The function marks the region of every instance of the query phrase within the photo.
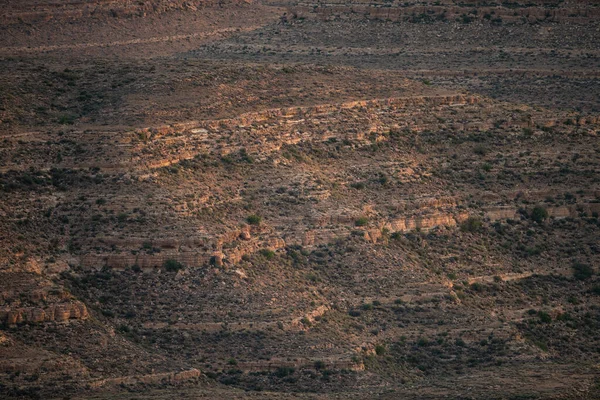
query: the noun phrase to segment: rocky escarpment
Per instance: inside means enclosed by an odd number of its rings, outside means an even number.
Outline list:
[[[12,325],[24,323],[65,322],[73,319],[75,320],[86,319],[88,316],[87,308],[82,302],[76,301],[67,303],[57,304],[42,308],[34,307],[4,307],[0,306],[0,322],[8,325]]]
[[[134,2],[123,0],[70,1],[50,1],[38,0],[16,1],[6,1],[0,16],[0,21],[7,23],[23,22],[30,23],[52,19],[68,19],[73,20],[87,18],[121,18],[144,17],[150,14],[157,14],[177,10],[190,11],[194,12],[207,7],[247,3],[246,1],[188,0],[164,1],[138,1]]]
[[[316,178],[310,166],[303,172],[287,171],[288,166],[311,159],[311,154],[303,155],[297,150],[317,148],[319,152],[346,149],[361,152],[394,146],[423,146],[421,136],[427,140],[436,132],[455,142],[495,140],[499,142],[530,140],[572,135],[588,139],[598,133],[598,118],[594,115],[582,115],[571,112],[551,113],[545,110],[505,104],[481,97],[462,94],[442,94],[346,102],[303,107],[279,108],[245,114],[229,119],[193,121],[125,132],[102,132],[98,135],[88,135],[90,151],[69,152],[65,147],[80,133],[75,131],[58,141],[43,143],[19,137],[18,145],[26,148],[33,165],[44,165],[55,154],[62,154],[60,168],[33,174],[16,171],[25,167],[8,153],[17,142],[8,142],[4,149],[7,159],[4,186],[17,188],[26,179],[49,189],[63,179],[71,186],[76,175],[101,185],[107,175],[130,185],[144,187],[181,178],[184,185],[168,192],[161,191],[144,200],[135,194],[115,191],[110,202],[89,192],[95,204],[88,206],[93,215],[75,217],[94,228],[94,234],[84,233],[75,239],[79,250],[74,262],[93,269],[138,267],[144,269],[158,269],[173,260],[190,267],[235,265],[245,257],[263,251],[277,251],[288,246],[315,247],[358,234],[374,244],[395,233],[425,232],[438,228],[455,228],[470,217],[485,218],[491,221],[521,218],[519,201],[542,202],[562,192],[555,191],[532,193],[528,190],[508,191],[501,189],[479,195],[481,204],[467,210],[468,199],[464,196],[428,195],[418,198],[396,197],[387,204],[368,198],[362,203],[340,205],[335,202],[341,188],[350,193],[378,183],[385,187],[389,181],[411,186],[440,177],[472,176],[483,168],[495,176],[493,164],[499,162],[497,179],[504,180],[532,170],[529,164],[519,161],[525,154],[504,154],[501,158],[486,156],[490,149],[479,145],[471,149],[473,156],[468,155],[452,168],[452,159],[426,164],[417,152],[407,153],[403,158],[378,164],[377,171],[364,173],[372,168],[367,160],[362,164],[350,165],[328,177]],[[195,174],[207,169],[252,164],[264,165],[265,174],[273,174],[270,164],[279,169],[272,181],[289,185],[271,189],[267,202],[287,207],[307,201],[317,206],[287,215],[275,215],[256,225],[247,225],[243,213],[224,225],[211,222],[198,226],[184,221],[210,215],[216,210],[240,206],[248,189],[228,188],[226,197],[215,176],[197,178]],[[575,204],[547,207],[550,217],[561,218],[595,214],[594,193],[590,193]],[[133,232],[116,234],[110,230],[132,229],[149,218],[162,225],[178,221],[180,235],[169,232],[140,235]],[[536,171],[546,174],[567,170],[559,166],[561,153],[538,154]],[[150,212],[140,211],[140,201],[159,205],[158,211],[149,206]],[[48,206],[57,207],[57,199],[48,198]],[[501,161],[506,157],[516,157],[513,161]]]
[[[85,304],[77,300],[65,289],[40,275],[23,272],[1,272],[0,276],[2,280],[0,287],[0,323],[6,326],[10,326],[27,323],[31,324],[55,322],[66,322],[70,320],[83,320],[88,318],[89,314]]]
[[[123,377],[115,378],[111,378],[92,381],[88,383],[88,386],[95,389],[106,386],[129,385],[152,384],[174,384],[181,383],[199,378],[201,376],[201,372],[197,369],[191,369],[178,372],[172,372]]]
[[[432,23],[436,21],[459,21],[465,23],[469,23],[475,20],[488,21],[494,24],[501,24],[505,22],[559,22],[582,23],[592,21],[600,16],[600,10],[597,5],[586,1],[564,2],[531,1],[523,2],[501,3],[472,1],[472,2],[443,1],[415,2],[384,2],[378,3],[363,1],[346,2],[340,1],[328,1],[326,2],[295,2],[289,6],[293,13],[299,17],[315,17],[325,19],[359,19],[364,18],[372,20],[391,21],[404,21],[418,23]]]

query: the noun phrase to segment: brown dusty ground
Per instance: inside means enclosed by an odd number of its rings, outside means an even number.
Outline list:
[[[75,399],[250,398],[591,399],[599,397],[600,253],[599,42],[598,5],[592,2],[518,2],[499,4],[436,2],[337,3],[153,1],[3,1],[0,23],[0,397]],[[278,23],[285,11],[289,23]]]

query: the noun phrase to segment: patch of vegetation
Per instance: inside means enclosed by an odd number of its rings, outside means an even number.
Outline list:
[[[275,252],[271,250],[267,249],[262,249],[261,251],[260,249],[260,254],[268,260],[273,259],[275,256]]]
[[[365,226],[367,225],[369,221],[367,217],[359,217],[355,222],[355,226],[359,226],[360,227]]]
[[[253,225],[260,225],[261,221],[262,221],[262,217],[258,215],[254,214],[250,215],[249,215],[246,220],[247,220],[248,224]]]
[[[481,230],[483,224],[480,218],[476,217],[470,217],[462,223],[460,227],[461,231],[466,232],[476,232],[480,230]]]
[[[173,259],[169,259],[164,262],[163,266],[167,271],[172,272],[176,272],[185,268],[185,266],[181,263]]]
[[[594,273],[593,269],[590,265],[581,263],[576,263],[572,265],[573,272],[573,276],[578,280],[586,280],[590,278],[591,278]]]
[[[532,220],[538,223],[540,223],[547,219],[549,215],[547,209],[542,206],[536,206],[532,211],[530,216]]]

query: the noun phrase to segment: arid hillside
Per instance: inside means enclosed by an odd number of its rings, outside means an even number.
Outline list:
[[[126,1],[0,0],[0,398],[77,399],[257,398],[274,399],[597,399],[600,389],[600,3],[589,1],[454,2]]]

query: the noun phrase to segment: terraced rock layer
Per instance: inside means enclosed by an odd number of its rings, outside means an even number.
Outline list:
[[[119,1],[59,2],[5,1],[0,23],[0,394],[12,398],[423,398],[598,398],[600,221],[598,61],[598,7],[592,2],[363,2],[291,3]]]

